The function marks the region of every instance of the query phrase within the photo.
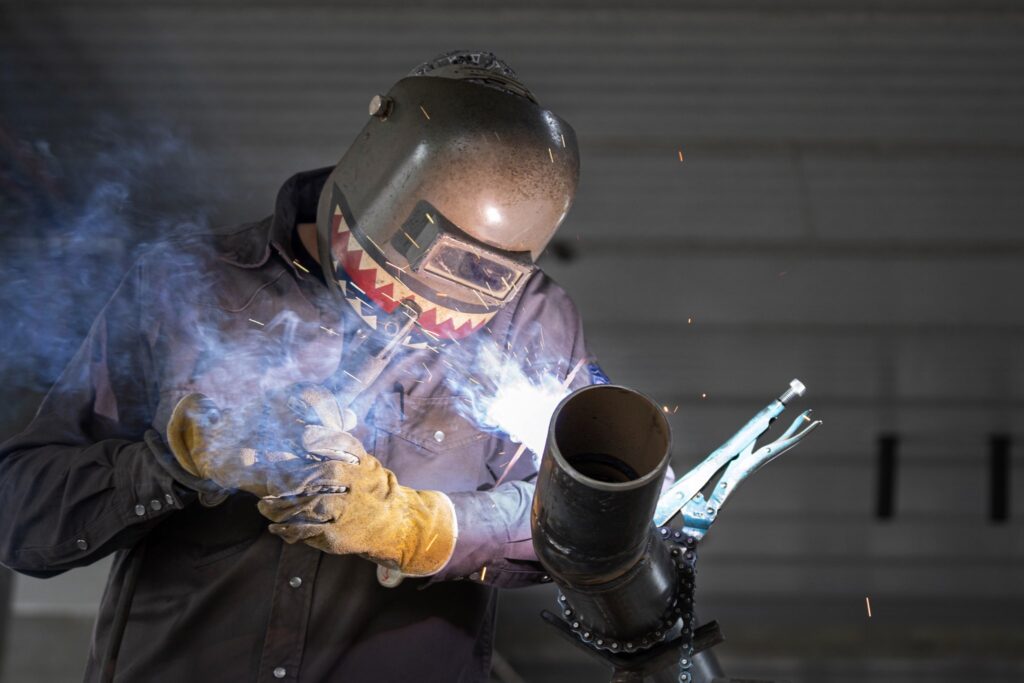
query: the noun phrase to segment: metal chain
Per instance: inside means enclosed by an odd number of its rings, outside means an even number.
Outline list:
[[[697,539],[677,530],[661,528],[661,538],[670,546],[670,553],[677,570],[677,580],[674,598],[659,619],[661,626],[638,639],[623,641],[600,633],[583,622],[566,597],[559,590],[558,601],[563,619],[577,637],[592,647],[614,653],[632,653],[650,648],[663,641],[676,624],[682,619],[682,642],[680,648],[678,683],[692,683],[691,673],[695,624],[693,610],[697,554],[696,549]]]

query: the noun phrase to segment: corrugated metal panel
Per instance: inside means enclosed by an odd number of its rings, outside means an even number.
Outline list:
[[[363,124],[367,99],[433,53],[459,46],[487,46],[512,63],[544,102],[571,121],[580,133],[584,174],[577,204],[561,235],[569,261],[547,258],[550,270],[575,296],[591,330],[591,345],[615,378],[681,407],[674,421],[680,466],[713,446],[796,374],[805,379],[826,426],[805,444],[744,487],[708,545],[704,590],[719,596],[739,589],[764,595],[805,592],[851,598],[873,593],[1020,597],[1021,513],[1015,504],[1011,523],[996,528],[985,521],[985,445],[992,430],[1024,437],[1024,356],[1021,351],[1024,236],[1024,8],[1019,2],[876,2],[584,3],[564,1],[483,9],[479,3],[441,2],[348,6],[331,3],[49,2],[1,9],[2,115],[14,129],[65,142],[85,133],[99,111],[184,130],[222,182],[216,195],[224,216],[248,218],[268,212],[278,182],[295,170],[333,163]],[[907,435],[897,519],[885,526],[872,521],[874,443],[880,431]],[[978,554],[972,562],[951,561],[943,540],[952,532],[973,538]],[[762,563],[754,583],[745,565]],[[1024,496],[1018,474],[1013,495]]]

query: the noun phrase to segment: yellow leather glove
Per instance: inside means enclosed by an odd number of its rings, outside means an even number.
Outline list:
[[[426,576],[439,572],[452,557],[457,535],[456,516],[450,499],[439,491],[417,490],[400,485],[392,472],[364,450],[359,441],[349,434],[321,430],[305,432],[304,444],[309,452],[327,457],[340,448],[349,456],[345,459],[311,463],[292,473],[290,485],[280,488],[271,484],[271,494],[260,501],[259,511],[272,521],[269,530],[291,544],[300,541],[325,552],[336,554],[355,554],[410,576]]]
[[[331,393],[319,385],[297,385],[246,418],[230,411],[221,410],[214,401],[199,393],[190,394],[181,399],[173,410],[167,429],[167,440],[171,451],[180,466],[191,475],[212,481],[225,490],[240,489],[261,497],[267,495],[269,483],[275,480],[292,481],[287,472],[310,460],[307,455],[294,445],[293,435],[308,433],[330,457],[344,457],[344,453],[332,448],[322,433],[343,433],[348,424],[354,424],[354,414],[340,409]],[[304,425],[288,407],[288,401],[302,401],[306,410],[319,425]]]

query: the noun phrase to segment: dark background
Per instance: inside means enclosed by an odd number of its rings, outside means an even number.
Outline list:
[[[544,104],[571,122],[579,134],[583,174],[577,202],[543,266],[572,293],[584,315],[590,346],[614,380],[648,393],[672,411],[677,472],[694,464],[797,376],[810,387],[805,401],[826,423],[806,443],[750,480],[730,503],[702,548],[697,596],[704,619],[718,618],[729,641],[718,649],[731,674],[810,682],[1024,681],[1024,473],[1020,453],[1024,399],[1024,7],[1020,3],[941,0],[846,1],[386,2],[125,1],[0,3],[0,127],[2,418],[6,435],[23,423],[131,259],[137,244],[181,227],[228,224],[269,214],[277,186],[293,171],[334,164],[366,119],[366,103],[420,61],[453,48],[491,49],[511,63]],[[15,576],[1,679],[6,682],[78,681],[105,569],[105,563],[43,582]],[[550,590],[505,594],[498,649],[520,678],[531,682],[602,680],[600,673],[548,633],[536,614],[551,601]]]

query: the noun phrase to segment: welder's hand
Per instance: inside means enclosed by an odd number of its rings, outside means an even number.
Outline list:
[[[450,499],[442,492],[413,489],[399,485],[394,474],[364,450],[356,438],[344,433],[329,434],[326,430],[318,435],[322,442],[305,441],[309,452],[329,456],[324,446],[343,450],[356,459],[330,460],[308,465],[300,472],[294,470],[288,486],[279,489],[271,485],[271,494],[260,501],[258,510],[274,523],[268,528],[289,543],[304,541],[311,546],[331,554],[356,554],[409,576],[427,576],[438,572],[447,564],[453,552],[457,534],[456,516]]]
[[[299,439],[316,443],[327,457],[348,458],[342,449],[325,438],[326,433],[341,433],[355,424],[351,411],[342,411],[329,391],[317,385],[307,384],[292,387],[245,418],[230,411],[223,411],[210,399],[199,393],[186,395],[174,408],[167,429],[168,444],[179,465],[191,475],[212,481],[225,490],[240,489],[261,497],[267,495],[270,483],[276,480],[291,481],[288,472],[310,461],[310,457],[298,444]],[[320,424],[305,424],[288,408],[298,399],[308,414],[307,419]]]

